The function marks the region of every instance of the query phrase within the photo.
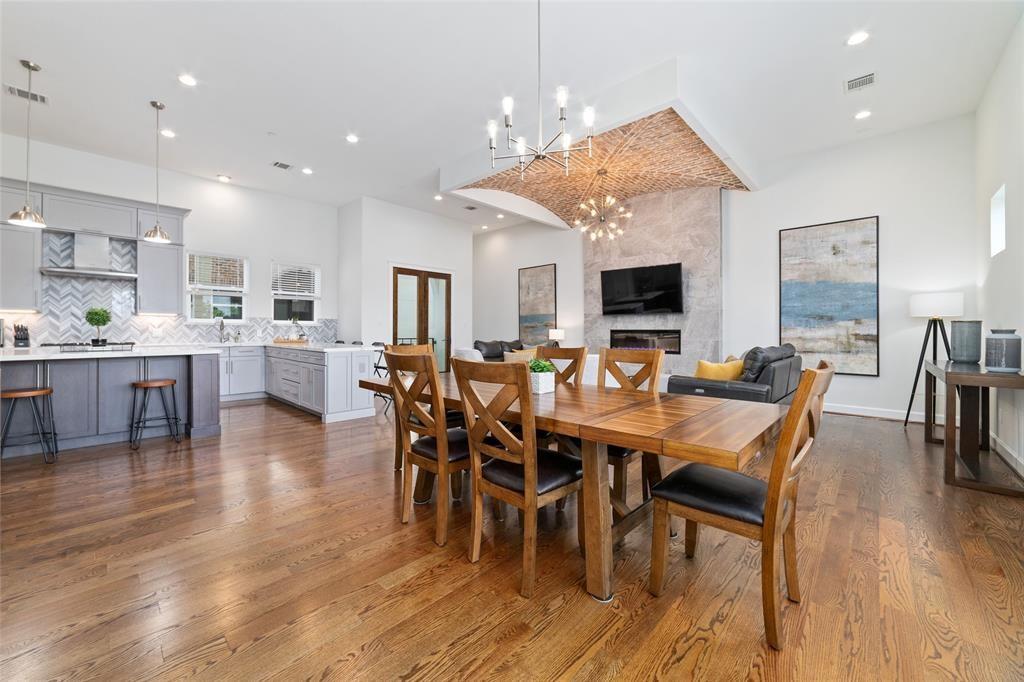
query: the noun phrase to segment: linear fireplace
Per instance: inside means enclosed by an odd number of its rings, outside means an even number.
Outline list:
[[[662,349],[667,354],[680,354],[681,340],[681,330],[610,330],[610,347],[626,349]]]

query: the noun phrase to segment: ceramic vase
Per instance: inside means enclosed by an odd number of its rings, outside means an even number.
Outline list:
[[[1015,333],[1015,329],[992,329],[986,339],[986,369],[992,371],[1016,373],[1021,371],[1021,353],[1022,341],[1020,336]]]
[[[981,320],[956,320],[951,323],[951,344],[950,359],[955,362],[977,364],[981,359],[981,347],[982,325]]]

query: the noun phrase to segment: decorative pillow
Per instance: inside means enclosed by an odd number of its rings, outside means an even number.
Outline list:
[[[502,357],[502,343],[499,341],[484,341],[478,340],[474,342],[474,348],[479,351],[480,351],[484,358],[498,358]]]
[[[528,362],[536,357],[536,348],[520,351],[504,352],[504,362]]]
[[[743,373],[743,361],[738,359],[732,359],[722,363],[713,363],[702,360],[698,360],[695,376],[700,379],[705,379],[727,381],[733,381],[738,380]]]

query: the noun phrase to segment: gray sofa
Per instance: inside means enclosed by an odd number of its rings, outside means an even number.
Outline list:
[[[683,376],[671,376],[668,381],[668,392],[673,393],[772,403],[789,402],[799,383],[802,366],[802,360],[790,343],[767,348],[755,347],[743,355],[744,370],[739,381],[722,381]]]

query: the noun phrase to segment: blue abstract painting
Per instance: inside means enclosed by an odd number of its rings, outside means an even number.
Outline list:
[[[519,338],[526,345],[538,345],[547,342],[549,330],[557,327],[556,264],[549,264],[519,269]]]
[[[878,217],[871,217],[832,223],[780,230],[780,343],[792,343],[802,356],[804,367],[815,367],[820,359],[834,363],[837,373],[870,376],[879,376],[878,297]]]

